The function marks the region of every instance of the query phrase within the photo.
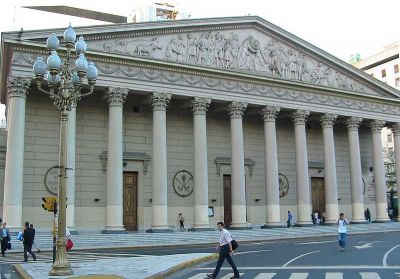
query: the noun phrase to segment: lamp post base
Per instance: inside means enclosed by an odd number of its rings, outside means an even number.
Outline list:
[[[69,263],[65,264],[55,264],[57,263],[53,264],[52,268],[49,273],[50,276],[62,276],[73,275],[73,269],[72,271],[71,266]]]

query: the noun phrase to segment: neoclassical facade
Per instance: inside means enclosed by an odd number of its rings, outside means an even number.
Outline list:
[[[95,228],[109,232],[131,230],[165,231],[178,227],[178,214],[183,213],[186,228],[197,230],[208,229],[221,219],[237,230],[260,226],[267,228],[285,224],[288,210],[293,211],[297,225],[311,225],[311,212],[325,212],[327,223],[332,223],[342,211],[354,222],[364,222],[364,211],[368,206],[375,221],[388,221],[385,179],[380,132],[383,126],[390,127],[394,130],[396,147],[400,144],[400,96],[399,92],[297,37],[258,17],[237,17],[84,27],[76,28],[77,35],[84,37],[88,44],[87,58],[96,63],[99,73],[94,94],[78,102],[69,113],[68,140],[67,225],[71,228]],[[10,227],[20,227],[25,219],[41,227],[50,227],[52,216],[41,208],[41,198],[55,192],[49,170],[58,163],[59,114],[47,96],[42,95],[35,89],[32,68],[37,57],[46,57],[45,40],[53,31],[61,40],[63,29],[3,33],[2,41],[1,101],[7,105],[8,134],[3,189],[1,199],[3,217]],[[400,157],[400,148],[396,148],[396,159]]]

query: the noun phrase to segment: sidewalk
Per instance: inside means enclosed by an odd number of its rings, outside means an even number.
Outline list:
[[[150,256],[129,258],[102,259],[89,262],[82,262],[71,264],[76,275],[67,278],[103,278],[99,275],[115,275],[119,277],[102,277],[106,278],[162,278],[162,274],[175,271],[190,265],[213,258],[217,254],[198,253],[194,254],[160,256]],[[148,233],[110,234],[87,234],[73,235],[74,250],[102,248],[102,249],[122,247],[126,248],[145,247],[153,247],[194,244],[210,244],[214,245],[218,237],[218,231],[207,231],[203,232]],[[240,242],[263,241],[282,239],[337,235],[337,226],[312,226],[310,227],[278,228],[270,229],[258,229],[231,231],[233,237]],[[348,234],[354,234],[381,232],[393,232],[400,231],[400,223],[394,222],[387,223],[357,224],[348,226]],[[18,265],[19,274],[24,274],[23,278],[49,278],[48,273],[52,265],[48,263],[31,263]],[[41,250],[52,250],[51,235],[45,234],[38,234],[36,241]],[[13,252],[22,251],[21,242],[13,240]],[[80,275],[91,275],[98,274],[93,277],[76,277]]]

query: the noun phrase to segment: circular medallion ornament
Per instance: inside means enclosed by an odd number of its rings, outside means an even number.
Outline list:
[[[44,180],[45,186],[48,192],[53,195],[57,196],[58,194],[58,186],[59,170],[58,166],[54,166],[47,170]]]
[[[278,177],[279,181],[279,197],[281,198],[287,195],[289,188],[289,184],[288,180],[286,176],[280,173],[279,173]]]
[[[193,177],[191,173],[185,170],[180,170],[182,171],[177,172],[174,177],[173,180],[173,187],[176,194],[182,197],[186,197],[190,195],[193,191],[194,187],[194,184]]]

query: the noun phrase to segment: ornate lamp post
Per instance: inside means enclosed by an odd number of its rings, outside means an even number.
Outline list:
[[[58,276],[74,274],[66,256],[66,184],[67,156],[66,152],[67,148],[67,127],[69,112],[74,104],[83,97],[87,96],[93,93],[98,73],[97,69],[92,62],[88,63],[84,55],[86,48],[86,44],[82,36],[75,42],[76,38],[76,34],[71,25],[64,31],[64,42],[66,49],[66,57],[63,63],[57,53],[59,45],[59,41],[54,33],[47,40],[47,47],[50,53],[47,59],[47,66],[42,58],[38,58],[34,64],[33,68],[38,90],[43,93],[48,95],[54,101],[53,105],[61,111],[60,134],[59,159],[58,205],[59,207],[58,214],[58,231],[56,243],[56,259],[49,274]],[[73,55],[72,50],[75,43],[75,52],[77,57],[75,63],[75,69],[70,68],[70,62]],[[42,86],[46,74],[49,91],[42,88]],[[85,85],[84,80],[85,76],[88,83],[88,89],[84,90]]]

